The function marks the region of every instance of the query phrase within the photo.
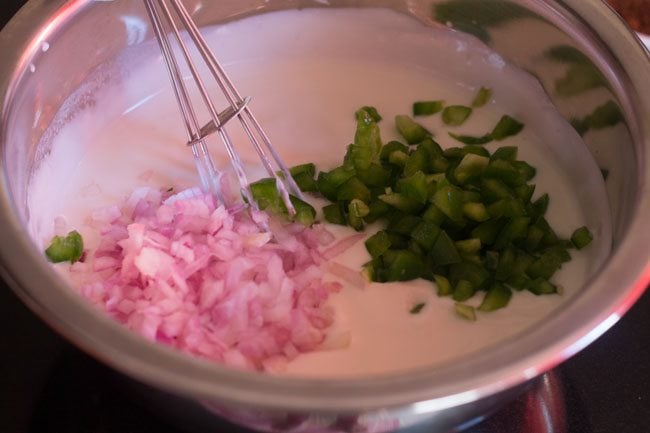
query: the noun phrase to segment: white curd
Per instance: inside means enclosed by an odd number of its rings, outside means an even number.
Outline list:
[[[398,114],[409,114],[415,100],[441,99],[450,104],[469,104],[480,86],[492,87],[494,97],[487,106],[477,109],[463,127],[443,128],[439,115],[418,119],[435,134],[442,147],[461,145],[447,136],[447,129],[472,136],[487,133],[504,113],[511,115],[527,125],[522,133],[498,145],[519,145],[519,157],[538,168],[536,197],[546,191],[552,196],[547,218],[562,237],[569,237],[573,229],[586,224],[595,235],[595,242],[585,251],[573,253],[574,259],[556,274],[553,280],[564,287],[565,295],[537,297],[529,293],[515,293],[508,308],[480,316],[476,324],[455,317],[450,298],[438,298],[431,283],[423,280],[406,283],[370,284],[363,290],[349,286],[330,299],[337,312],[336,330],[350,330],[352,338],[348,349],[314,352],[300,356],[289,364],[287,374],[319,377],[362,376],[442,364],[500,341],[537,325],[576,293],[607,255],[610,243],[609,211],[600,172],[579,137],[553,108],[535,79],[507,63],[476,40],[445,28],[430,28],[406,16],[382,9],[310,9],[264,14],[204,30],[207,39],[242,93],[253,97],[251,107],[288,165],[314,161],[321,170],[337,166],[354,134],[354,110],[363,105],[376,106],[384,118],[380,124],[384,141],[398,138],[392,119]],[[181,120],[160,55],[151,48],[152,55],[108,87],[93,96],[96,103],[79,112],[54,136],[50,154],[43,160],[34,175],[29,189],[30,231],[41,248],[54,234],[54,218],[63,215],[69,226],[79,230],[90,248],[98,242],[85,222],[92,209],[116,203],[139,185],[173,186],[178,190],[198,183]],[[258,160],[235,121],[228,129],[249,168]],[[362,242],[335,260],[355,269],[369,259]],[[216,161],[223,167],[228,162],[217,136],[209,143]],[[426,305],[419,315],[408,314],[412,305],[424,301]],[[338,236],[351,235],[352,229],[335,227]],[[252,179],[264,174],[256,167],[249,170]]]

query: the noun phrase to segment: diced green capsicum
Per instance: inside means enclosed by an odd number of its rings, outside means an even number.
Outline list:
[[[424,263],[420,256],[408,250],[389,250],[385,252],[383,257],[386,264],[386,281],[408,281],[420,277],[422,274],[424,267]]]
[[[68,233],[65,237],[61,236],[54,236],[49,246],[45,251],[45,254],[50,261],[54,263],[58,263],[66,261],[74,263],[82,257],[83,253],[83,240],[79,232],[75,230]]]
[[[524,128],[524,124],[511,117],[505,114],[496,125],[491,133],[492,136],[495,140],[499,141],[503,140],[508,137],[513,136],[517,134]]]
[[[372,258],[376,258],[380,256],[390,249],[391,245],[390,238],[384,229],[376,233],[365,241],[365,245],[367,250]]]
[[[458,105],[446,106],[442,113],[442,119],[445,124],[451,126],[458,126],[464,123],[468,118],[472,112],[472,108],[466,106]]]
[[[308,163],[292,167],[289,169],[290,173],[300,190],[304,192],[314,192],[319,191],[314,177],[316,172],[315,165],[312,163]]]
[[[593,237],[591,233],[587,227],[583,226],[575,230],[571,237],[571,241],[577,249],[582,249],[591,243]]]
[[[438,100],[432,101],[420,101],[413,103],[413,116],[421,116],[432,115],[437,113],[441,111],[444,107],[444,101]]]
[[[367,111],[359,109],[356,114],[357,126],[354,141],[350,146],[349,151],[350,160],[355,169],[368,169],[371,163],[379,161],[379,155],[381,151],[382,145],[379,128],[377,123]]]
[[[497,283],[493,284],[487,292],[482,302],[478,308],[479,311],[486,312],[494,311],[498,309],[504,308],[509,302],[512,296],[512,291],[506,287]]]
[[[415,144],[420,142],[428,136],[432,134],[424,128],[424,127],[416,122],[407,115],[397,115],[395,118],[395,123],[397,128],[399,132],[409,144]]]
[[[481,87],[477,93],[472,103],[472,107],[477,108],[481,107],[487,104],[492,96],[492,90],[489,88]]]
[[[473,322],[477,320],[475,310],[475,308],[469,305],[458,302],[454,304],[455,311],[458,316],[466,320]]]

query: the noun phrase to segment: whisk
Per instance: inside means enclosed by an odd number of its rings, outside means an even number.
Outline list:
[[[216,168],[205,139],[212,134],[217,133],[226,149],[230,161],[239,183],[242,196],[252,210],[258,210],[240,156],[224,126],[236,117],[257,153],[264,168],[275,180],[277,190],[290,215],[295,215],[296,211],[290,200],[290,193],[302,199],[302,194],[276,150],[249,107],[250,97],[242,97],[209,47],[181,0],[143,0],[162,53],[188,136],[187,145],[190,147],[203,189],[210,192],[220,201],[225,202],[220,186],[221,172]],[[171,42],[172,37],[180,53],[180,58],[187,66],[209,116],[208,122],[203,125],[199,122]],[[190,51],[192,44],[230,105],[225,110],[218,111],[208,92],[208,88],[201,76]],[[189,41],[185,41],[181,34],[181,25],[187,33]]]

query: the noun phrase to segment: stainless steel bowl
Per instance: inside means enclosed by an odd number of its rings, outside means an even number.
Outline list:
[[[0,50],[4,59],[0,67],[2,171],[0,179],[0,254],[4,276],[24,302],[55,329],[89,353],[128,376],[199,405],[206,410],[258,429],[304,431],[318,427],[324,430],[386,431],[426,421],[442,432],[489,411],[516,395],[524,384],[579,351],[613,325],[645,289],[650,279],[650,135],[650,63],[648,55],[628,28],[603,2],[578,0],[362,0],[350,1],[286,0],[208,1],[188,0],[199,24],[214,23],[275,9],[306,7],[382,6],[395,9],[432,25],[447,25],[476,36],[511,61],[530,71],[539,79],[562,114],[578,127],[597,163],[608,170],[607,185],[614,227],[613,251],[607,261],[578,294],[541,325],[525,333],[451,365],[366,379],[320,381],[277,377],[231,370],[194,359],[145,341],[95,311],[71,291],[46,262],[27,233],[27,186],[34,167],[47,155],[49,139],[65,120],[56,114],[67,103],[81,109],[92,102],[93,87],[78,88],[90,75],[104,69],[106,80],[128,71],[130,64],[122,59],[137,54],[142,42],[151,37],[141,3],[133,0],[97,1],[30,0],[0,34]],[[545,25],[545,31],[529,37],[527,21]],[[605,110],[610,114],[597,122],[574,122]],[[588,96],[596,88],[607,97],[598,102]]]

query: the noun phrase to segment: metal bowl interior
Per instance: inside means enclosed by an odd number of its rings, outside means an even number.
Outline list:
[[[6,59],[0,71],[0,90],[3,100],[1,133],[3,175],[0,180],[0,253],[4,275],[22,299],[51,326],[95,357],[140,381],[195,399],[261,409],[341,413],[398,408],[413,414],[424,414],[467,404],[504,391],[541,374],[583,348],[615,323],[641,294],[650,280],[650,234],[646,222],[650,216],[650,63],[647,53],[629,30],[605,4],[598,2],[541,0],[347,1],[223,1],[217,2],[187,1],[199,24],[216,23],[270,10],[303,7],[390,7],[432,25],[449,25],[478,37],[509,60],[536,75],[566,119],[586,118],[610,102],[619,114],[599,125],[582,125],[585,141],[596,162],[609,171],[607,185],[614,229],[612,254],[579,294],[537,328],[448,366],[364,379],[326,381],[276,377],[232,370],[183,355],[145,341],[99,314],[66,287],[66,283],[50,268],[24,229],[29,216],[26,201],[28,182],[36,162],[47,155],[47,135],[56,132],[55,115],[89,75],[100,68],[128,68],[118,60],[127,52],[135,52],[151,35],[141,2],[121,1],[108,2],[31,0],[0,34],[0,50]],[[545,30],[534,42],[525,35],[528,19],[543,23]],[[572,54],[539,61],[551,48],[560,46]],[[74,100],[81,108],[92,101],[92,88]],[[569,86],[558,85],[557,77],[574,74]],[[587,94],[596,86],[605,97],[595,100]]]

